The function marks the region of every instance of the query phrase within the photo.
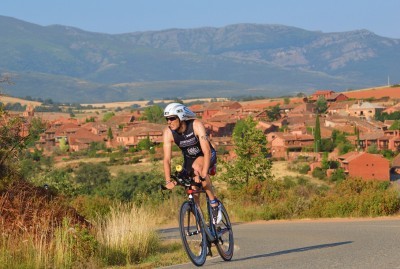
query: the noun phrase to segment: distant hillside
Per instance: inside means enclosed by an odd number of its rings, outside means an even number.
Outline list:
[[[54,101],[88,103],[135,100],[142,99],[216,97],[251,96],[273,96],[291,95],[301,92],[310,93],[316,89],[329,89],[341,91],[385,84],[388,78],[395,83],[399,83],[400,57],[400,40],[382,37],[365,30],[339,33],[325,33],[278,25],[238,24],[219,28],[173,29],[160,31],[129,33],[114,35],[88,32],[72,27],[55,25],[44,27],[0,15],[0,74],[10,74],[15,85],[2,85],[2,91],[11,95],[23,97],[28,96],[53,99]]]

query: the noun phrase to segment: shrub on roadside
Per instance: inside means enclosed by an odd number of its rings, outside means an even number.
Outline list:
[[[399,194],[397,190],[391,186],[389,182],[370,181],[366,181],[358,179],[348,179],[339,183],[324,196],[314,197],[309,214],[310,217],[364,217],[385,216],[397,213],[400,208]]]

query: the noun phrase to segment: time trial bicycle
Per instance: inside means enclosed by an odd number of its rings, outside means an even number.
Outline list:
[[[171,175],[171,179],[175,180],[179,185],[184,186],[188,199],[182,203],[179,215],[179,228],[180,234],[184,248],[189,258],[195,266],[201,266],[205,263],[207,255],[212,256],[211,248],[214,243],[219,254],[223,260],[228,261],[232,259],[234,250],[234,240],[232,226],[227,212],[222,202],[219,200],[221,209],[216,224],[213,223],[212,210],[210,200],[205,191],[200,184],[195,183],[193,177],[184,176],[177,171],[175,175]],[[200,207],[195,200],[194,195],[200,195],[205,193],[206,199],[207,216],[204,216]],[[198,187],[195,189],[191,188],[194,186]]]

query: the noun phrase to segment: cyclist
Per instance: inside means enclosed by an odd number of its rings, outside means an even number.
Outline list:
[[[171,103],[165,108],[164,113],[168,126],[164,131],[163,136],[163,143],[164,157],[163,162],[166,186],[169,189],[175,188],[176,182],[170,179],[171,171],[172,146],[173,142],[181,149],[184,158],[184,162],[183,166],[189,175],[193,175],[196,183],[201,183],[209,198],[213,213],[213,221],[215,225],[221,216],[219,202],[214,195],[209,174],[210,169],[215,169],[216,159],[216,151],[212,146],[207,135],[203,123],[196,118],[196,114],[187,107],[179,103]],[[206,179],[203,181],[199,178]]]

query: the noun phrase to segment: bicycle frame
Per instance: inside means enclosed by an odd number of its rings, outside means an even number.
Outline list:
[[[208,226],[204,224],[206,223],[202,211],[200,207],[195,201],[193,194],[198,194],[205,193],[205,189],[195,190],[188,188],[186,188],[186,192],[188,195],[189,203],[195,208],[194,212],[197,212],[197,216],[200,220],[201,225],[205,232],[207,237],[207,242],[211,243],[218,239],[217,238],[217,232],[216,232],[214,224],[212,222],[212,218],[211,207],[209,198],[206,193],[207,210],[209,219],[208,222]]]
[[[221,201],[220,201],[222,219],[218,224],[214,225],[213,220],[213,215],[211,203],[206,191],[202,188],[202,184],[194,183],[193,178],[189,177],[182,178],[177,175],[171,175],[171,179],[174,179],[179,185],[184,187],[187,195],[188,199],[182,203],[179,216],[179,226],[181,238],[186,252],[191,261],[197,266],[203,265],[208,255],[212,256],[211,246],[215,244],[217,251],[223,260],[228,261],[232,259],[234,247],[234,240],[229,217]],[[204,201],[200,207],[200,197],[203,192],[206,197],[207,216],[204,214],[202,209]],[[168,189],[161,185],[162,190]]]

